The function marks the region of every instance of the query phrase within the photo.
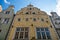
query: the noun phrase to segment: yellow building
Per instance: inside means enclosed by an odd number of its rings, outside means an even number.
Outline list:
[[[0,4],[0,13],[2,10],[2,6]]]
[[[56,34],[55,30],[51,22],[49,16],[45,13],[47,12],[42,11],[39,9],[30,4],[30,5],[27,6],[27,7],[20,9],[22,10],[17,11],[16,15],[13,22],[8,36],[7,40],[58,40],[58,38]]]

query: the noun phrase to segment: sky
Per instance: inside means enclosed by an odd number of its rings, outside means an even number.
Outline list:
[[[6,9],[11,5],[14,5],[15,9],[14,7],[15,13],[19,10],[21,10],[21,8],[23,8],[30,4],[34,5],[33,6],[38,8],[43,11],[48,12],[46,13],[50,15],[51,10],[52,11],[57,12],[58,15],[60,15],[60,10],[59,12],[60,8],[60,0],[0,0],[0,4],[2,5],[4,11]]]

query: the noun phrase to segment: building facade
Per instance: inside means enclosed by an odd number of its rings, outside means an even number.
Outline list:
[[[30,4],[29,6],[28,4],[28,6],[21,9],[22,10],[17,11],[16,15],[14,19],[11,27],[10,30],[7,40],[58,40],[58,38],[55,30],[51,22],[49,17],[46,12],[42,11],[39,9]]]
[[[2,6],[0,4],[0,12],[2,12]]]
[[[60,40],[60,16],[58,16],[56,12],[51,12],[51,16],[52,14],[51,18],[50,16],[52,23],[53,24],[58,36],[59,40]]]
[[[14,14],[14,8],[13,10],[14,7],[13,6],[9,6],[5,11],[4,9],[1,13],[0,11],[0,40],[6,40],[9,30],[13,20]]]

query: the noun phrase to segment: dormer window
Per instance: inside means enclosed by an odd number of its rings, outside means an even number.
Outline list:
[[[5,15],[6,14],[9,14],[10,12],[11,11],[6,11]]]

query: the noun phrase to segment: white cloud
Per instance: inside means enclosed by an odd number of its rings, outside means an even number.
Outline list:
[[[5,3],[9,4],[11,3],[6,0],[4,0]]]
[[[57,1],[56,10],[57,13],[60,17],[60,0],[55,0]]]

